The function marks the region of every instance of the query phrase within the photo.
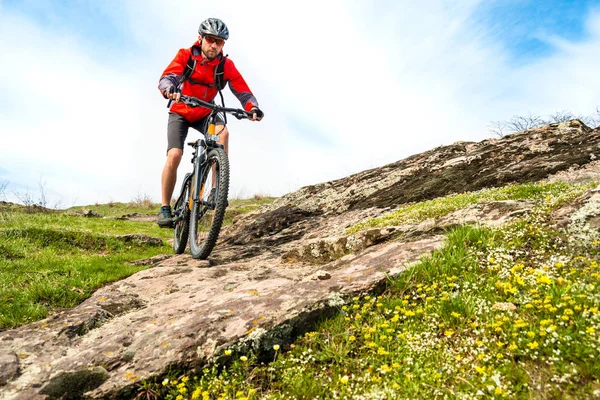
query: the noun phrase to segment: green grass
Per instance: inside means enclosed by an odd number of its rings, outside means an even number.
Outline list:
[[[46,212],[28,213],[28,208],[13,204],[0,204],[0,329],[12,328],[44,318],[53,311],[74,306],[90,296],[93,291],[106,284],[126,277],[146,267],[133,266],[130,262],[160,254],[172,254],[173,250],[166,242],[173,237],[173,230],[160,228],[153,222],[126,221],[109,218],[91,218],[69,215],[69,211],[92,210],[106,217],[116,217],[135,212],[156,215],[159,205],[141,202],[103,204],[91,206],[75,207],[65,211],[50,210]],[[232,217],[257,208],[275,199],[258,197],[251,199],[231,199],[226,216],[230,222]],[[143,245],[122,240],[116,236],[134,233],[147,235],[163,239],[164,244],[160,246]]]
[[[125,277],[139,271],[141,267],[132,266],[129,261],[150,257],[159,254],[172,252],[170,245],[153,246],[131,243],[118,239],[116,235],[142,233],[165,239],[172,235],[172,231],[162,230],[149,223],[69,216],[61,213],[41,213],[31,214],[15,211],[0,213],[0,329],[11,328],[46,317],[51,311],[76,305],[87,297],[96,289],[108,283]]]
[[[213,365],[195,376],[172,372],[161,382],[143,384],[164,399],[218,399],[407,398],[588,398],[600,396],[600,263],[600,243],[594,234],[576,237],[548,226],[548,212],[579,194],[581,187],[554,185],[551,193],[526,188],[540,203],[526,219],[496,230],[466,226],[449,232],[445,245],[390,282],[383,296],[357,296],[340,308],[339,315],[322,323],[291,346],[273,349],[273,363],[261,363],[255,356],[224,352],[229,361],[228,367]],[[500,305],[511,306],[510,310],[499,309]]]
[[[119,217],[124,215],[133,213],[146,214],[153,214],[155,215],[159,212],[161,204],[157,203],[145,202],[141,202],[136,202],[123,203],[119,202],[113,202],[105,204],[99,204],[83,206],[77,206],[69,208],[67,211],[85,211],[90,210],[95,212],[104,217]]]
[[[224,219],[223,226],[231,225],[233,219],[237,216],[257,209],[264,205],[269,204],[278,198],[275,197],[256,196],[248,199],[230,199],[229,202]]]
[[[524,200],[541,201],[559,195],[567,190],[576,190],[581,192],[592,187],[597,183],[592,183],[581,185],[570,185],[562,182],[548,183],[541,182],[519,185],[515,184],[500,188],[484,189],[477,191],[451,195],[401,207],[397,210],[387,215],[359,223],[347,229],[348,235],[365,229],[408,224],[415,224],[430,218],[439,218],[471,205],[484,202],[507,200]]]

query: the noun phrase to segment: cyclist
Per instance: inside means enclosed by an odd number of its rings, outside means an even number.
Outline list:
[[[190,107],[179,101],[181,94],[192,96],[211,103],[218,92],[215,70],[224,57],[222,81],[228,83],[232,92],[238,99],[246,111],[253,113],[251,120],[260,121],[264,115],[258,106],[258,102],[232,61],[224,55],[222,49],[229,36],[229,28],[218,18],[208,18],[199,25],[198,39],[191,48],[180,49],[173,60],[164,71],[159,81],[159,89],[164,97],[174,101],[169,112],[167,134],[167,159],[163,169],[161,182],[162,206],[158,216],[157,222],[160,227],[173,227],[172,211],[170,203],[176,182],[178,167],[182,158],[184,142],[190,127],[203,132],[210,110],[202,107]],[[219,144],[223,145],[226,152],[228,151],[228,130],[220,116],[217,122],[216,134],[220,136]],[[191,60],[195,60],[195,67],[189,78],[182,82],[181,78]]]

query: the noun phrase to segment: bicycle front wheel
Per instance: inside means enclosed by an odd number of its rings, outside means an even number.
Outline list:
[[[198,201],[194,201],[190,221],[190,249],[193,258],[200,259],[204,259],[208,257],[216,244],[226,209],[229,183],[229,164],[227,156],[224,150],[220,148],[210,150],[208,154],[206,164],[201,172],[202,174],[200,181],[200,193]]]
[[[182,191],[180,196],[174,207],[176,218],[174,233],[174,241],[173,245],[175,254],[181,254],[184,252],[187,245],[189,233],[189,223],[190,209],[189,205],[190,193],[190,183],[188,179],[190,174],[188,172],[185,177],[183,182]]]

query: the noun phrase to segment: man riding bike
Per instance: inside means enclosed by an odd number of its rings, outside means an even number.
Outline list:
[[[162,174],[162,206],[158,216],[157,222],[160,227],[174,227],[170,203],[177,177],[177,170],[182,157],[184,143],[190,126],[203,133],[206,119],[212,110],[201,107],[190,107],[179,101],[181,94],[195,97],[205,101],[212,102],[226,81],[232,92],[238,99],[245,110],[253,113],[251,120],[260,121],[264,115],[258,107],[258,102],[232,61],[224,55],[222,49],[229,36],[228,27],[218,18],[208,18],[200,24],[198,40],[191,48],[181,49],[163,73],[159,81],[159,89],[164,97],[175,101],[169,111],[167,135],[168,137],[167,158]],[[223,120],[219,118],[215,132],[220,138],[218,143],[223,145],[225,152],[228,152],[228,130]]]

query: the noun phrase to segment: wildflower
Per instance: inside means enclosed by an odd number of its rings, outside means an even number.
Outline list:
[[[193,399],[191,400],[196,400],[200,399],[200,396],[202,396],[202,392],[200,387],[197,387],[192,394],[191,398]]]
[[[346,384],[348,383],[349,379],[350,378],[346,375],[344,375],[344,376],[340,378],[340,382],[345,385]]]
[[[588,334],[592,334],[595,333],[595,328],[593,327],[589,327],[586,329],[586,333]]]
[[[538,283],[545,284],[549,285],[552,284],[552,281],[548,276],[541,274],[536,278],[536,282]]]
[[[185,376],[181,379],[181,380],[183,384],[187,383],[189,381],[189,377]]]
[[[444,333],[445,336],[448,337],[452,336],[454,333],[454,331],[450,330],[446,330]]]
[[[452,312],[451,315],[456,318],[459,318],[461,315],[460,314],[456,312]]]
[[[380,371],[384,374],[389,372],[392,371],[392,367],[391,369],[387,364],[385,364],[380,367]]]
[[[165,379],[162,381],[162,385],[164,386],[167,386],[169,383],[169,379]]]
[[[225,350],[224,353],[227,357],[228,356],[232,354],[232,351],[228,349],[229,350]]]
[[[354,335],[350,335],[352,336],[349,336],[349,341],[353,342],[354,340],[355,342],[356,338]]]
[[[241,361],[245,362],[249,359],[245,356],[241,356],[240,359]]]
[[[280,347],[281,346],[277,344],[273,346],[273,350],[278,351],[279,351]]]
[[[535,349],[539,347],[539,343],[538,345],[537,341],[533,341],[535,342],[528,343],[527,346],[531,348],[530,349],[534,350]]]
[[[514,342],[507,348],[511,351],[513,351],[517,349],[518,347]]]

